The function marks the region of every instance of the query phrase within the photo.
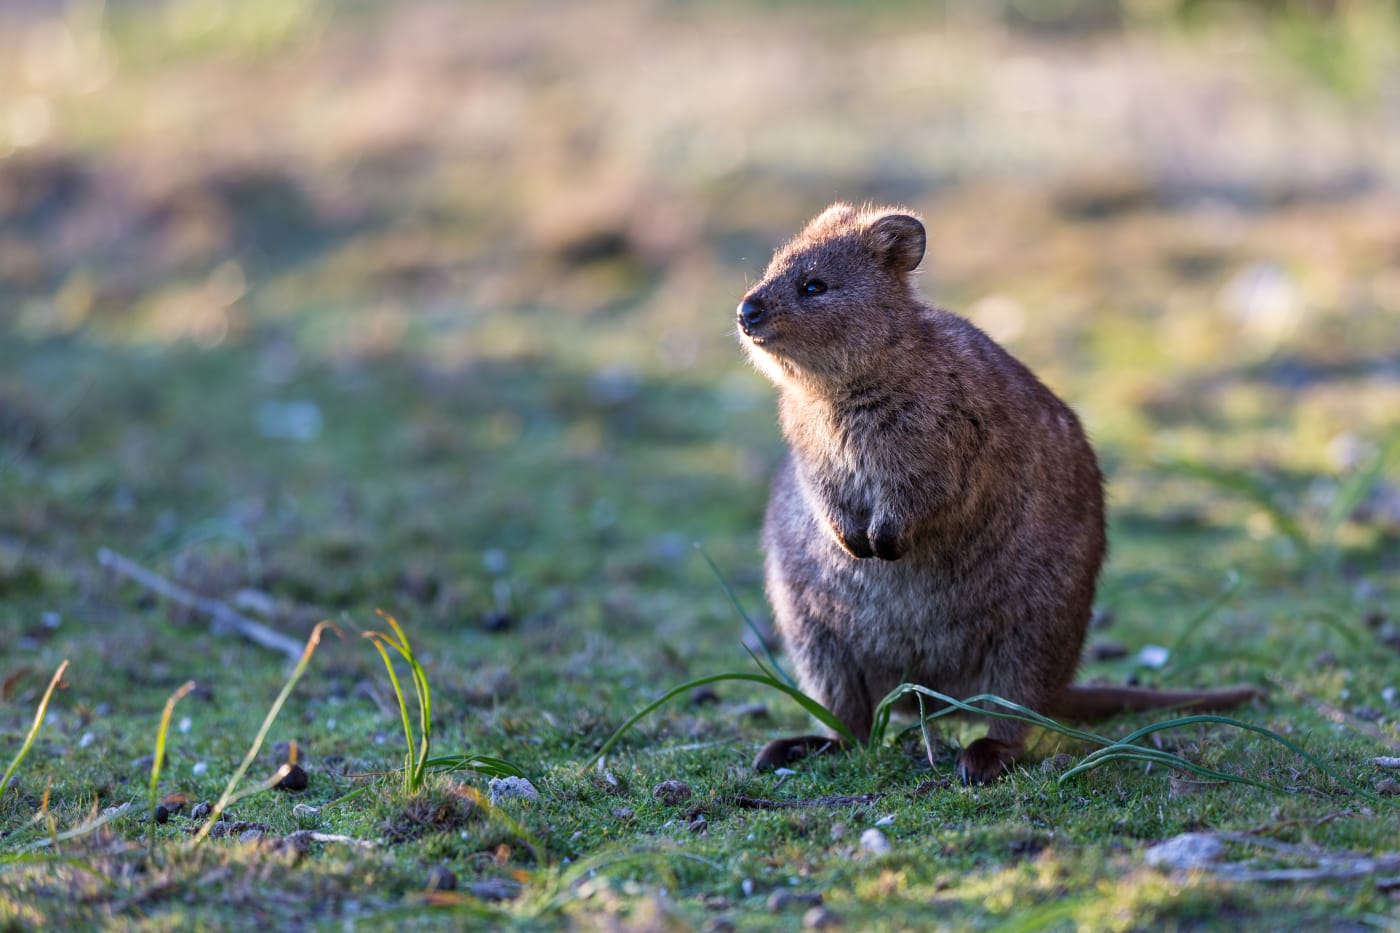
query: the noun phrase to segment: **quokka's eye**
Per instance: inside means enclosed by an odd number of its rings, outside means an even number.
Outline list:
[[[813,278],[805,280],[802,284],[800,288],[801,293],[806,296],[819,295],[827,291],[827,285],[822,280]]]

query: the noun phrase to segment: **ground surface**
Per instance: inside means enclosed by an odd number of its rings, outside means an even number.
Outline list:
[[[1400,154],[1395,19],[1389,5],[1356,3],[1332,23],[1096,17],[1066,24],[908,8],[880,14],[780,5],[365,7],[333,17],[318,4],[257,2],[124,5],[99,22],[87,6],[20,5],[1,24],[0,211],[0,728],[8,764],[58,663],[71,662],[36,741],[0,803],[0,925],[333,928],[350,921],[432,926],[501,918],[540,926],[793,929],[817,898],[850,929],[1395,928],[1397,863],[1281,884],[1149,868],[1146,849],[1185,831],[1236,833],[1223,861],[1316,870],[1320,853],[1400,851],[1400,812],[1373,757],[1400,754],[1400,449],[1380,460],[1400,429]],[[763,741],[810,725],[781,694],[731,682],[663,706],[593,768],[588,759],[632,712],[686,678],[752,669],[743,625],[694,543],[711,556],[752,616],[764,618],[756,540],[768,473],[780,453],[769,387],[739,359],[731,308],[774,246],[833,197],[903,201],[925,213],[931,238],[922,289],[1005,342],[1083,413],[1111,477],[1112,549],[1087,676],[1176,686],[1255,682],[1270,694],[1238,715],[1299,742],[1330,774],[1267,738],[1212,724],[1163,733],[1160,748],[1275,788],[1181,781],[1169,768],[1120,763],[1058,782],[1092,747],[1045,733],[1023,766],[995,787],[940,784],[975,724],[945,728],[932,771],[916,734],[870,752],[808,762],[790,776],[754,775],[747,764]],[[235,830],[191,848],[193,804],[218,799],[290,670],[284,659],[97,565],[105,547],[302,641],[320,618],[336,621],[272,728],[244,786],[254,787],[294,753],[311,778],[305,791],[256,793],[232,805]],[[436,775],[414,796],[399,786],[405,743],[387,674],[360,631],[380,627],[379,607],[404,624],[433,688],[433,751],[508,758],[541,793],[483,815],[481,774]],[[188,679],[199,686],[176,707],[159,792],[175,813],[147,841],[147,783],[163,704]],[[455,893],[427,894],[437,865],[454,873]],[[1096,728],[1119,737],[1152,720],[1128,716]],[[1170,647],[1165,667],[1143,667],[1139,650]],[[690,786],[674,804],[652,790],[667,779]],[[308,841],[303,829],[370,842]],[[889,852],[860,843],[877,826]]]

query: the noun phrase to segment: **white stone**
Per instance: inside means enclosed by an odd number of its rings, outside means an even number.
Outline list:
[[[885,855],[892,851],[892,845],[881,829],[871,828],[864,831],[861,835],[859,842],[861,848],[874,855]]]
[[[1174,870],[1188,870],[1200,868],[1220,857],[1224,851],[1224,845],[1217,836],[1207,833],[1184,833],[1148,848],[1145,853],[1145,861],[1152,867]]]
[[[526,779],[518,777],[492,778],[488,786],[489,798],[492,803],[498,805],[506,800],[517,799],[531,801],[538,801],[539,793],[532,783]]]

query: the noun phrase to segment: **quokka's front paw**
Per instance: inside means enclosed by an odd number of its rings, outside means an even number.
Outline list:
[[[858,559],[868,559],[876,556],[877,552],[873,545],[866,531],[852,528],[842,529],[834,529],[836,540],[847,553]]]
[[[868,536],[874,555],[883,560],[892,561],[900,559],[908,550],[908,545],[905,537],[896,526],[886,523],[877,523],[871,527]]]

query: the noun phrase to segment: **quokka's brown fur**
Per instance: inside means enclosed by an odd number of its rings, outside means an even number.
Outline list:
[[[750,290],[737,310],[743,345],[753,361],[779,388],[779,417],[790,450],[773,483],[763,534],[767,588],[775,618],[804,690],[824,704],[862,741],[869,736],[876,704],[901,682],[916,682],[958,698],[990,692],[1047,714],[1083,718],[1168,705],[1204,709],[1234,705],[1256,694],[1251,687],[1196,692],[1072,686],[1106,549],[1103,479],[1077,416],[1026,368],[967,320],[921,303],[909,276],[924,257],[926,235],[921,221],[907,211],[837,203],[776,252],[761,282]],[[988,734],[962,750],[956,769],[965,782],[993,780],[1022,750],[1027,727],[1011,720],[991,719]],[[754,764],[767,768],[834,742],[829,736],[802,736],[769,742]]]

